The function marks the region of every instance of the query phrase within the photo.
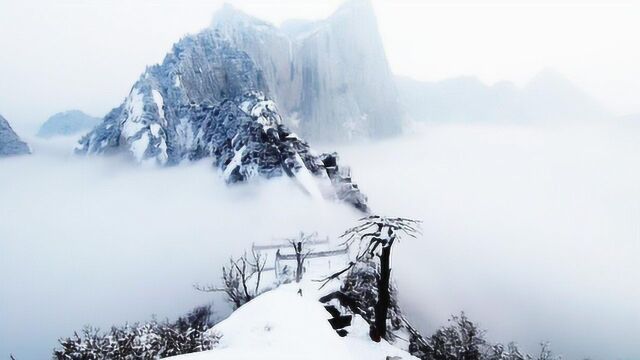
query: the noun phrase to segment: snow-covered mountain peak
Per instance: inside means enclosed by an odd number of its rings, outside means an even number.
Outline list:
[[[161,64],[150,66],[133,86],[123,103],[108,114],[100,125],[80,141],[77,151],[86,154],[122,152],[139,162],[169,165],[188,159],[212,158],[228,183],[247,181],[256,176],[268,177],[288,175],[309,194],[345,201],[366,212],[366,198],[352,181],[349,169],[339,165],[337,154],[316,154],[302,138],[335,141],[394,135],[400,131],[402,114],[375,21],[373,9],[368,1],[353,1],[343,6],[327,19],[312,23],[308,34],[290,37],[278,28],[226,5],[214,16],[211,26],[198,34],[187,36],[176,43]]]
[[[313,196],[344,201],[363,211],[367,211],[366,198],[352,181],[349,170],[339,166],[336,154],[317,154],[310,149],[309,145],[284,126],[275,103],[259,91],[249,91],[242,95],[217,102],[181,103],[184,93],[161,88],[158,83],[163,82],[152,74],[141,78],[120,107],[113,110],[97,128],[82,139],[77,149],[81,154],[93,154],[123,152],[138,162],[153,163],[167,165],[178,163],[185,159],[194,160],[211,157],[227,183],[245,182],[257,177],[289,176],[303,191]],[[152,67],[152,72],[161,70]]]

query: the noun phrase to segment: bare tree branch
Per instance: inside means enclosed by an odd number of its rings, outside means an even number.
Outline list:
[[[210,285],[202,286],[197,284],[193,285],[196,290],[206,292],[224,292],[229,300],[238,308],[259,294],[262,276],[266,263],[266,257],[257,251],[252,251],[252,259],[248,258],[246,252],[241,257],[236,260],[230,258],[228,267],[223,265],[222,272],[222,286],[214,286]],[[256,275],[255,285],[250,291],[249,286],[249,281]]]
[[[329,276],[322,279],[312,280],[315,282],[321,282],[322,284],[319,289],[321,289],[332,280],[334,279],[338,279],[340,275],[344,274],[357,264],[355,263],[357,262],[350,262],[348,266],[345,268]]]

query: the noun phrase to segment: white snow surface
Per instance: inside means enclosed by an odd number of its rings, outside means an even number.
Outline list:
[[[317,291],[318,283],[307,280],[297,284],[293,283],[280,286],[257,297],[234,312],[226,319],[215,326],[211,331],[221,336],[219,344],[213,350],[174,357],[178,360],[228,360],[251,359],[279,360],[283,359],[332,360],[384,360],[389,356],[401,359],[418,359],[384,341],[376,343],[368,338],[368,325],[363,319],[356,317],[349,329],[349,335],[341,337],[334,331],[328,322],[330,315],[317,300],[321,294]],[[302,295],[298,295],[298,289],[302,289]]]
[[[268,128],[276,128],[281,122],[278,115],[277,115],[278,109],[275,103],[271,100],[265,100],[263,96],[263,100],[262,100],[252,105],[251,101],[246,101],[240,104],[240,109],[248,115],[249,115],[262,125],[263,131],[267,132]],[[268,115],[271,114],[275,115],[278,117],[273,118]]]
[[[149,125],[149,130],[150,128],[151,133],[154,137],[158,137],[160,135],[160,131],[161,129],[160,125],[159,125],[155,123]]]
[[[130,150],[133,155],[138,162],[142,161],[145,153],[150,141],[148,132],[144,132],[140,138],[132,142],[130,146]]]
[[[158,162],[163,165],[167,163],[168,159],[168,155],[167,150],[168,149],[165,138],[164,137],[160,137],[160,143],[158,146],[160,152],[156,157]]]
[[[230,175],[234,170],[236,168],[242,164],[242,158],[246,149],[246,146],[242,146],[239,150],[236,151],[234,156],[225,169],[223,173],[224,180],[228,180]]]
[[[164,104],[163,98],[159,91],[158,91],[154,89],[152,91],[152,96],[157,106],[160,119],[163,123],[166,123],[164,109],[163,110]]]
[[[127,98],[125,102],[125,107],[129,114],[123,124],[122,129],[122,133],[125,138],[129,138],[133,136],[139,132],[145,126],[142,122],[142,117],[144,110],[144,105],[143,94],[134,88],[130,94]]]
[[[167,149],[168,149],[164,133],[161,132],[162,129],[160,125],[155,123],[149,125],[149,130],[154,139],[160,140],[157,146],[159,153],[155,157],[159,164],[163,165],[167,163],[168,159]]]

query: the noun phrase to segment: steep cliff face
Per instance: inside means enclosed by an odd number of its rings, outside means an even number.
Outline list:
[[[365,0],[355,0],[346,3],[327,19],[316,22],[289,22],[278,28],[242,13],[227,5],[214,18],[211,28],[230,40],[237,47],[248,53],[256,62],[264,77],[268,94],[280,105],[288,125],[309,139],[324,141],[344,141],[356,138],[374,138],[394,135],[400,132],[403,114],[400,108],[393,78],[388,66],[382,43],[378,32],[376,18],[370,2]]]
[[[16,155],[29,154],[30,150],[27,144],[21,140],[11,127],[6,119],[0,115],[0,157]]]
[[[306,192],[313,196],[344,201],[363,211],[367,211],[366,198],[351,180],[348,168],[339,167],[336,154],[315,154],[308,144],[284,126],[276,104],[263,94],[266,88],[264,75],[247,53],[236,48],[216,31],[208,30],[194,36],[186,37],[175,45],[162,64],[149,67],[133,87],[125,101],[106,116],[103,122],[81,140],[76,150],[82,154],[125,153],[137,161],[162,165],[176,164],[184,160],[211,158],[228,183],[244,182],[254,177],[288,176]]]

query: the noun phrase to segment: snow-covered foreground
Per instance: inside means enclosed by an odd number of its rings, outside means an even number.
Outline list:
[[[221,336],[220,342],[214,350],[175,357],[176,360],[237,360],[252,359],[279,360],[283,359],[334,360],[363,360],[384,359],[388,356],[398,356],[405,360],[416,358],[384,341],[377,343],[371,341],[368,334],[369,330],[368,325],[362,318],[356,317],[349,329],[349,335],[341,338],[331,327],[327,321],[329,314],[317,300],[320,296],[317,290],[318,284],[307,281],[300,284],[294,283],[283,285],[274,290],[265,293],[244,305],[211,330]],[[303,296],[297,293],[301,287]]]

